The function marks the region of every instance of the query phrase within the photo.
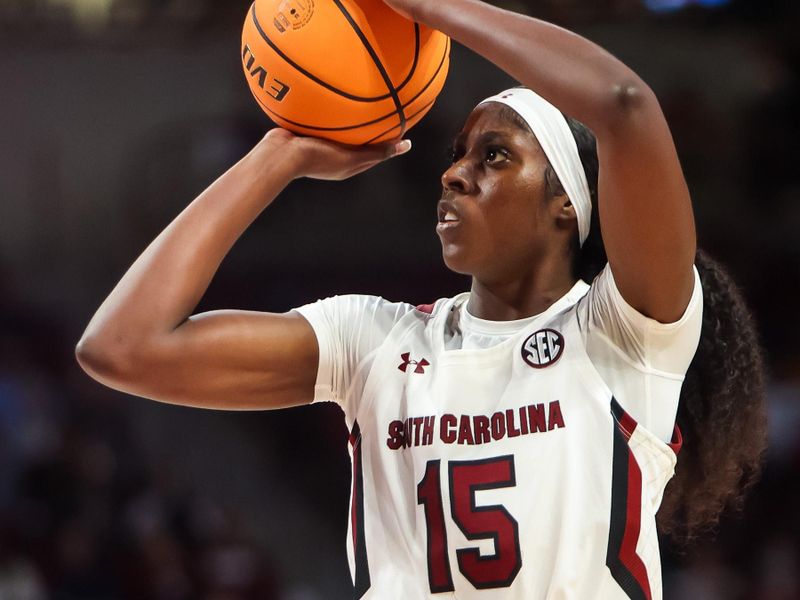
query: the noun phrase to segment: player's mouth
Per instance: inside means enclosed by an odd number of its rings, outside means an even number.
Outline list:
[[[454,204],[448,200],[443,199],[439,201],[437,212],[438,216],[437,233],[441,233],[449,231],[457,227],[461,222],[459,213],[458,213]]]

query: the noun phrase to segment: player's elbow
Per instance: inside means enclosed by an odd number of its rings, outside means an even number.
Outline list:
[[[626,113],[639,110],[654,102],[657,102],[654,92],[642,81],[637,79],[617,82],[612,88],[611,99],[612,109],[617,112]]]
[[[617,133],[629,129],[624,125],[640,123],[643,115],[652,114],[652,111],[661,111],[657,97],[651,88],[640,79],[635,77],[629,78],[622,77],[614,80],[606,89],[603,100],[599,105],[602,114],[600,120],[604,129]]]
[[[92,335],[87,332],[80,340],[76,346],[75,351],[76,360],[81,367],[89,376],[106,385],[117,388],[134,379],[138,371],[136,354],[131,347],[120,340],[112,341],[103,339],[99,336]]]

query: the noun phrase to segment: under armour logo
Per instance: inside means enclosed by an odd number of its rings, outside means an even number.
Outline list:
[[[424,374],[424,368],[430,365],[429,361],[424,358],[418,361],[410,359],[410,352],[405,353],[401,354],[401,358],[404,362],[397,367],[403,372],[407,372],[408,365],[414,365],[415,367],[413,372],[419,374]]]

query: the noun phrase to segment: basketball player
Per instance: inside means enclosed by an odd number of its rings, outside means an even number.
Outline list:
[[[656,518],[684,436],[686,446],[659,519],[661,527],[685,539],[714,519],[756,472],[764,436],[763,394],[759,359],[749,318],[726,276],[701,253],[697,260],[691,202],[667,124],[653,92],[626,66],[590,42],[558,27],[473,0],[386,0],[397,11],[445,33],[486,57],[526,86],[492,96],[472,110],[454,144],[452,164],[443,175],[437,229],[447,267],[472,276],[471,291],[421,308],[363,295],[330,298],[284,314],[221,311],[191,316],[223,258],[248,225],[294,178],[343,179],[410,149],[409,141],[356,150],[274,129],[244,158],[203,193],[139,257],[92,319],[77,350],[80,363],[93,377],[117,389],[161,401],[208,408],[267,409],[325,400],[340,403],[350,431],[353,483],[348,548],[356,598],[595,599],[662,597]],[[681,385],[697,348],[704,322],[707,330],[686,385],[680,410]]]

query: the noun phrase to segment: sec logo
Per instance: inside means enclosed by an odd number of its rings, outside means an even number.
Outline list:
[[[547,367],[553,364],[560,358],[563,353],[565,343],[562,335],[558,332],[552,329],[544,329],[536,332],[529,336],[522,345],[521,351],[522,357],[527,364],[532,367],[538,369]]]

